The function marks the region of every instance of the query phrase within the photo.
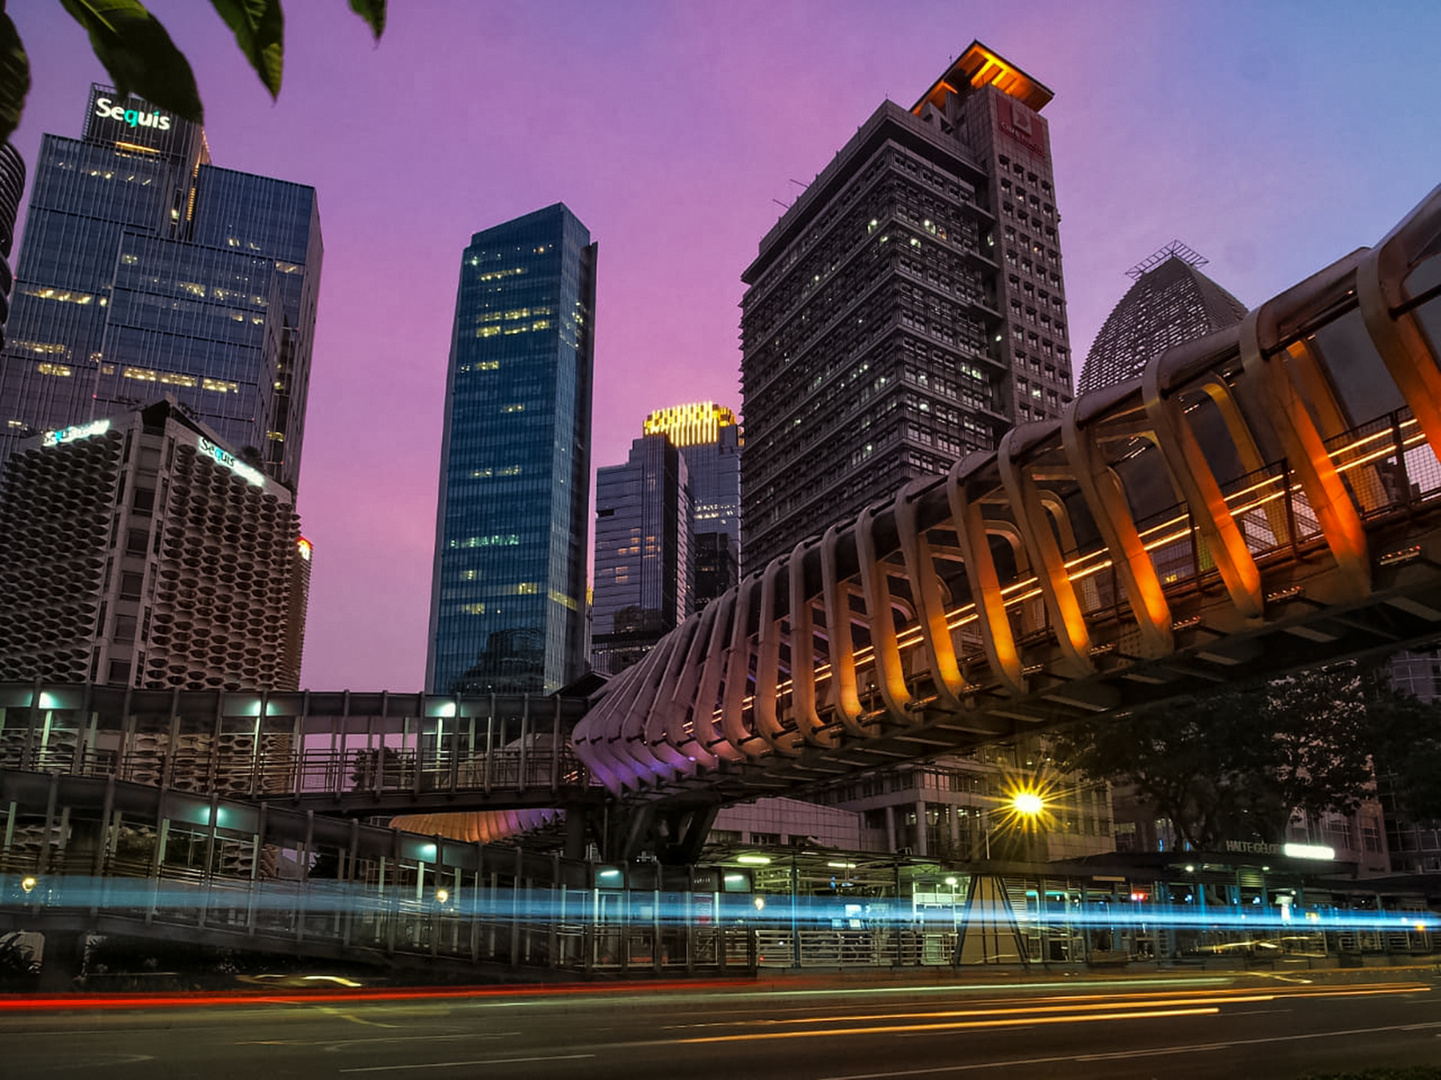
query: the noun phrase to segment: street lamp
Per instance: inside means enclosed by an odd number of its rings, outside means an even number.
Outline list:
[[[1005,827],[1018,828],[1026,832],[1034,831],[1048,810],[1046,793],[1038,787],[1018,787],[1011,791],[1000,807],[1001,820],[995,827],[987,826],[984,837],[985,856],[988,861],[991,857],[990,843],[992,834]]]
[[[1028,819],[1032,819],[1039,816],[1045,810],[1045,800],[1039,792],[1022,790],[1017,792],[1012,796],[1011,805],[1016,814]]]

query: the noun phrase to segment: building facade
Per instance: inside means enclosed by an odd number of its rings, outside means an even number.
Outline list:
[[[689,614],[693,605],[691,533],[692,517],[692,483],[682,451],[664,434],[649,434],[633,441],[627,463],[597,469],[591,664],[596,671],[609,676],[631,665]]]
[[[299,684],[311,548],[300,536],[292,491],[264,474],[257,454],[248,461],[207,426],[185,415],[171,399],[136,411],[42,434],[25,441],[5,465],[0,496],[0,680],[86,681],[143,689],[294,690]]]
[[[680,449],[688,468],[692,497],[692,591],[695,605],[700,608],[738,582],[741,532],[741,454],[744,443],[743,432],[732,409],[710,402],[685,404],[651,412],[644,421],[644,434],[663,434]]]
[[[0,356],[0,464],[23,439],[41,431],[84,425],[169,394],[233,446],[258,450],[267,474],[294,489],[298,484],[322,251],[317,199],[311,187],[215,167],[202,128],[97,84],[91,90],[82,138],[45,135],[37,160],[6,345]]]
[[[739,422],[731,409],[711,402],[685,404],[651,412],[645,419],[643,429],[645,435],[662,434],[680,450],[686,461],[692,490],[694,531],[697,535],[720,532],[728,535],[735,550],[740,547],[741,479],[740,461],[744,440]]]
[[[577,678],[585,669],[585,605],[596,248],[583,224],[561,203],[477,233],[463,254],[447,380],[425,685],[437,693],[550,692]]]
[[[0,348],[5,344],[4,328],[9,314],[11,288],[13,284],[13,272],[10,265],[10,260],[19,205],[23,192],[26,173],[23,159],[9,142],[0,144]]]
[[[742,380],[747,441],[743,464],[743,570],[747,573],[918,477],[934,475],[971,451],[990,449],[1016,423],[1055,417],[1071,397],[1071,366],[1049,133],[1040,111],[1053,97],[1048,89],[977,42],[908,110],[889,102],[878,108],[760,242],[758,257],[744,273]]]
[[[1115,384],[1139,375],[1148,361],[1174,345],[1194,340],[1241,321],[1247,311],[1246,306],[1199,270],[1208,261],[1181,242],[1175,240],[1126,273],[1135,282],[1102,325],[1086,357],[1077,386],[1080,393]]]

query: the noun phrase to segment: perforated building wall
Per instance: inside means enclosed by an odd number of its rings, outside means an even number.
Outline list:
[[[89,680],[116,685],[161,689],[292,690],[298,685],[308,574],[303,567],[293,495],[219,442],[214,433],[163,402],[141,411],[32,438],[6,465],[0,514],[0,679]]]

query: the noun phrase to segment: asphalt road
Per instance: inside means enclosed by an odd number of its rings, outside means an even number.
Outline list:
[[[868,1080],[947,1077],[1202,1078],[1288,1077],[1380,1065],[1441,1064],[1441,985],[1430,975],[1412,979],[1391,972],[1366,981],[1323,981],[1320,977],[1225,975],[1026,983],[1024,977],[987,983],[856,985],[852,979],[779,979],[772,983],[691,984],[681,987],[466,992],[442,991],[374,997],[355,992],[243,1001],[220,995],[184,995],[176,1003],[74,998],[39,1009],[36,998],[0,1001],[0,1071],[4,1076],[166,1080],[227,1078],[377,1080],[437,1077],[547,1077],[763,1080]]]

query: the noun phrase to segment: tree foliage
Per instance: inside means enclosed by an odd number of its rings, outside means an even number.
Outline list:
[[[139,0],[59,0],[66,11],[86,30],[96,57],[102,62],[121,96],[133,94],[193,122],[203,122],[203,108],[191,66],[160,23]],[[281,0],[211,0],[212,5],[232,31],[239,47],[273,98],[278,95],[282,81],[284,22]],[[0,1],[0,141],[6,141],[19,123],[30,84],[28,59],[16,29]],[[385,30],[386,0],[350,0],[350,8],[366,22],[377,40]]]
[[[1382,702],[1383,707],[1375,710],[1376,742],[1374,760],[1378,786],[1388,810],[1415,821],[1441,821],[1441,705],[1435,702],[1424,702],[1408,695],[1392,694]]]
[[[1138,794],[1171,822],[1180,839],[1196,849],[1212,849],[1229,839],[1281,843],[1293,812],[1351,811],[1374,790],[1373,755],[1386,766],[1413,805],[1441,813],[1441,785],[1434,779],[1441,760],[1441,710],[1392,692],[1383,674],[1349,664],[1268,683],[1224,688],[1211,695],[1125,717],[1084,722],[1063,733],[1055,745],[1059,763],[1096,779],[1110,778],[1135,785]],[[1430,757],[1411,752],[1418,745],[1430,746]]]

